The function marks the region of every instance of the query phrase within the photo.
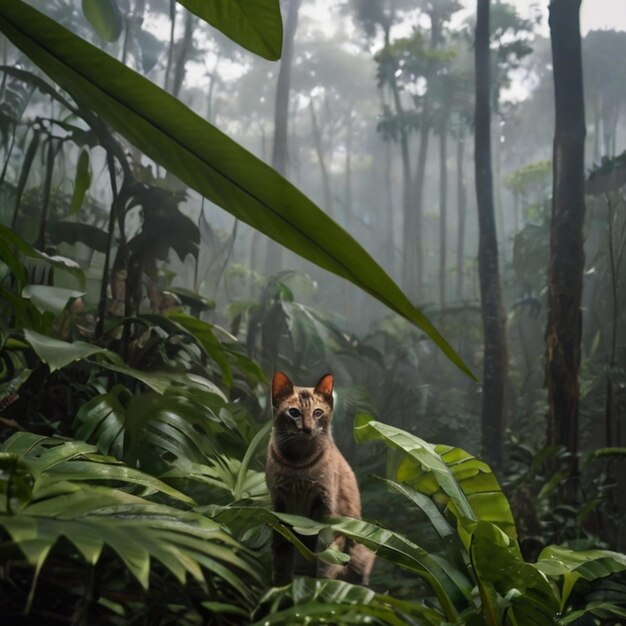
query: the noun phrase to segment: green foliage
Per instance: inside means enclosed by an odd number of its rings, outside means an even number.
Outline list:
[[[123,18],[117,4],[116,0],[82,0],[82,9],[85,16],[95,31],[104,41],[113,42],[117,40],[122,32],[123,22]]]
[[[282,52],[283,34],[279,0],[218,0],[208,3],[201,0],[177,0],[186,8],[220,30],[236,42],[254,53],[270,60],[279,60]]]
[[[412,623],[425,624],[449,623],[497,625],[511,623],[527,626],[570,623],[588,611],[595,615],[620,617],[626,609],[624,598],[596,601],[592,584],[601,580],[606,587],[610,578],[615,589],[625,590],[621,574],[626,568],[625,555],[604,550],[576,551],[556,546],[545,548],[536,563],[524,562],[518,545],[511,511],[489,467],[461,450],[443,446],[435,447],[405,432],[371,420],[359,420],[356,426],[356,435],[365,440],[383,439],[394,452],[391,473],[395,480],[410,480],[418,489],[392,481],[393,488],[426,513],[441,539],[441,553],[427,553],[416,543],[397,533],[366,522],[343,519],[324,524],[284,514],[275,516],[299,533],[308,534],[326,528],[339,532],[375,550],[378,556],[423,578],[436,601],[421,606],[408,603],[405,609]],[[352,591],[339,585],[333,588],[332,603],[325,606],[325,585],[313,588],[308,580],[296,580],[290,589],[273,592],[266,600],[274,602],[269,609],[276,623],[285,623],[296,614],[323,623],[323,617],[341,624],[356,623],[341,594],[349,595]],[[380,607],[376,596],[368,596],[373,605],[362,607],[362,614],[370,615],[375,624],[390,609],[397,616],[405,610],[392,604]],[[447,520],[451,516],[456,520],[458,541],[454,538]],[[286,609],[279,601],[289,596],[296,606]],[[443,515],[433,502],[445,507]],[[407,474],[407,464],[415,470]]]
[[[255,625],[299,623],[303,620],[308,624],[328,624],[329,615],[335,624],[361,624],[365,623],[398,626],[402,626],[408,623],[441,624],[441,614],[437,611],[421,604],[398,600],[386,594],[378,594],[366,588],[335,580],[313,580],[305,578],[297,578],[293,584],[284,588],[274,588],[263,597],[257,613],[268,611],[270,614],[258,621]],[[282,608],[288,604],[290,608]]]
[[[538,162],[529,164],[517,170],[508,176],[505,180],[505,186],[510,189],[513,193],[518,194],[524,198],[535,195],[541,198],[545,197],[546,193],[551,182],[552,165],[550,161],[540,161]]]
[[[94,447],[81,442],[63,441],[19,432],[3,444],[0,451],[0,490],[4,496],[4,506],[0,514],[0,524],[9,538],[4,554],[10,554],[10,547],[18,548],[35,571],[25,608],[27,613],[35,601],[37,578],[53,553],[57,557],[48,567],[50,573],[68,566],[64,559],[74,560],[74,569],[88,570],[88,566],[111,567],[110,560],[118,558],[145,590],[149,588],[153,560],[158,560],[181,586],[189,577],[202,584],[209,583],[213,588],[226,586],[217,597],[232,598],[244,604],[252,600],[251,588],[243,582],[247,578],[260,584],[260,572],[249,552],[216,523],[181,507],[181,503],[191,504],[190,498],[150,475],[123,465],[110,457],[100,456]],[[115,592],[108,599],[106,590],[100,599],[114,605],[118,613],[126,614],[125,602],[117,600]],[[159,503],[164,499],[171,500],[172,504]],[[8,572],[4,580],[12,579]],[[106,546],[114,552],[103,551]]]
[[[455,364],[469,375],[473,375],[456,352],[360,245],[302,194],[278,174],[158,87],[28,6],[17,1],[0,8],[0,29],[84,107],[94,111],[139,148],[187,184],[236,216],[312,262],[351,281],[424,330]],[[116,76],[112,83],[108,77]]]
[[[10,620],[88,624],[168,623],[317,624],[535,625],[623,619],[626,614],[626,558],[617,552],[589,548],[593,537],[582,524],[611,490],[610,471],[599,470],[591,497],[580,507],[552,506],[550,500],[566,477],[557,468],[547,476],[534,456],[517,467],[507,486],[531,485],[530,505],[539,507],[544,534],[566,545],[545,547],[535,564],[520,546],[528,531],[513,494],[511,507],[490,467],[459,447],[430,444],[412,432],[470,434],[473,415],[454,404],[461,391],[428,351],[428,336],[465,372],[469,370],[419,310],[415,309],[364,249],[284,179],[157,87],[20,1],[0,5],[0,28],[73,97],[75,104],[34,73],[3,66],[0,145],[5,152],[0,220],[14,228],[0,227],[0,433],[5,442],[0,445],[0,611]],[[262,459],[270,427],[265,374],[278,366],[305,381],[325,368],[338,372],[335,431],[346,451],[353,445],[350,417],[357,414],[356,439],[376,443],[366,465],[382,474],[381,445],[389,447],[387,478],[372,477],[380,489],[363,491],[367,520],[335,519],[322,522],[270,513]],[[135,158],[108,124],[194,189],[295,252],[348,279],[407,319],[387,318],[366,338],[340,328],[331,318],[295,294],[302,275],[288,271],[250,290],[255,298],[231,301],[231,333],[214,322],[221,313],[210,299],[169,283],[174,272],[163,266],[168,254],[197,264],[206,216],[194,224],[185,211],[186,190]],[[429,124],[446,121],[449,106],[461,120],[471,99],[455,39],[434,51],[420,33],[385,47],[378,57],[380,84],[401,86],[413,99],[414,109],[400,116],[387,107],[379,127],[392,138],[419,126],[426,92],[432,97]],[[296,579],[291,586],[269,589],[268,549],[272,530],[286,536],[306,558],[314,559],[298,536],[320,532],[342,534],[375,550],[382,573],[370,589],[334,580]],[[279,57],[282,34],[278,0],[179,1],[246,47],[270,59]],[[548,223],[541,219],[548,171],[544,162],[517,170],[508,183],[523,198],[531,220],[516,238],[514,264],[528,293],[541,293]],[[102,39],[119,42],[146,74],[156,65],[163,48],[112,0],[98,3],[83,1],[85,16]],[[508,4],[494,6],[492,41],[497,41],[497,91],[530,48],[529,27]],[[81,318],[73,309],[89,296],[84,274],[48,249],[78,243],[105,256],[97,329],[93,309]],[[407,3],[358,3],[370,33],[379,25],[385,34]],[[457,325],[464,339],[479,332],[473,305],[434,312],[442,324]],[[92,174],[100,170],[110,177],[111,207],[93,199]],[[144,313],[144,277],[173,305],[150,304],[165,315]],[[610,464],[624,455],[622,447],[599,450],[590,461]],[[615,362],[600,374],[616,385],[623,383],[623,368]],[[33,96],[46,114],[29,120],[23,113]],[[345,562],[346,556],[328,548],[317,557],[332,563]],[[444,22],[459,4],[442,2]],[[620,170],[619,157],[597,174]],[[10,160],[13,142],[19,150],[19,168]],[[307,276],[313,303],[320,292]],[[462,354],[471,355],[479,344],[473,339]],[[424,2],[419,9],[431,13],[436,4]],[[236,227],[222,248],[231,250]],[[203,283],[197,265],[193,285]],[[591,354],[600,354],[598,333]],[[383,415],[387,425],[368,416]]]

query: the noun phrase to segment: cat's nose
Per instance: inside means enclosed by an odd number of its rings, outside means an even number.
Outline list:
[[[302,429],[303,433],[308,434],[306,435],[311,434],[312,430],[309,426],[303,425]]]

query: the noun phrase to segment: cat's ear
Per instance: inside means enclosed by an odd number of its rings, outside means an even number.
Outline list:
[[[333,374],[325,374],[318,382],[315,388],[315,392],[323,396],[332,404],[334,381]]]
[[[275,406],[279,404],[280,400],[293,394],[293,385],[290,379],[283,373],[279,371],[276,371],[273,376],[272,383],[272,404]]]

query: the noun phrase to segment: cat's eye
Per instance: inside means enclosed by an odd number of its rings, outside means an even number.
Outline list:
[[[297,418],[301,417],[301,413],[297,408],[291,407],[293,408],[289,408],[287,412],[288,412],[289,416],[293,418]]]
[[[318,418],[322,416],[324,412],[323,410],[318,408],[314,410],[313,415],[316,418]]]

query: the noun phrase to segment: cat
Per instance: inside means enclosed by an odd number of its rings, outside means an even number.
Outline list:
[[[294,386],[289,378],[282,372],[275,372],[272,382],[272,401],[274,412],[274,421],[267,454],[266,479],[275,511],[304,516],[320,521],[330,517],[344,516],[361,519],[360,493],[354,473],[334,442],[331,432],[334,378],[331,374],[324,375],[314,388]],[[368,585],[375,554],[371,550],[342,536],[335,537],[333,542],[338,549],[350,555],[350,562],[344,566],[330,565],[318,560],[317,564],[306,562],[287,539],[275,531],[272,544],[273,562],[273,581],[276,586],[290,582],[294,574],[342,579],[354,583]],[[301,536],[301,540],[314,552],[322,542],[317,536]]]

